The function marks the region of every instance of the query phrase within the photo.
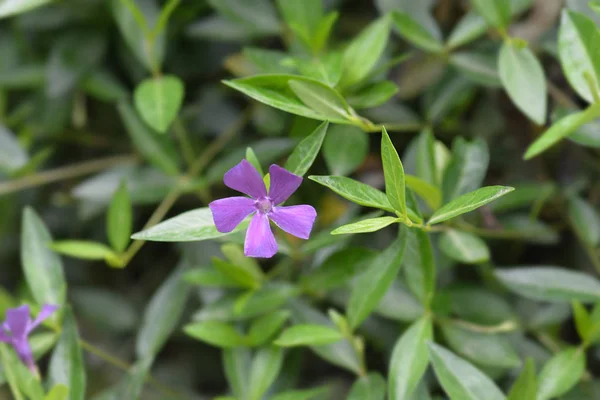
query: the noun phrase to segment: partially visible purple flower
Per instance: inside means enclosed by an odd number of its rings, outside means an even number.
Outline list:
[[[6,310],[6,319],[2,324],[0,332],[0,341],[11,345],[14,349],[23,363],[35,374],[37,370],[30,345],[28,341],[28,337],[30,333],[56,310],[59,306],[45,304],[42,308],[35,320],[31,320],[29,306],[25,305],[15,308]]]
[[[269,167],[270,181],[270,188],[268,193],[262,178],[256,169],[247,160],[243,160],[224,175],[224,185],[252,197],[230,197],[214,201],[209,204],[217,230],[223,233],[231,232],[237,226],[248,216],[254,213],[246,234],[244,249],[244,254],[249,257],[269,258],[277,253],[277,245],[269,224],[269,219],[287,233],[303,239],[308,239],[316,217],[316,211],[312,206],[302,205],[282,207],[278,205],[287,200],[299,187],[303,178],[292,173],[274,164]]]

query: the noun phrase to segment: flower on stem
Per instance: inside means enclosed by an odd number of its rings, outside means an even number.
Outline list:
[[[29,306],[25,305],[15,308],[6,310],[6,319],[2,324],[0,331],[0,341],[11,345],[14,349],[23,363],[35,374],[37,374],[37,370],[30,345],[28,339],[29,334],[39,325],[59,308],[57,306],[45,304],[35,319],[31,320]]]
[[[252,197],[230,197],[214,201],[209,204],[217,230],[223,233],[231,232],[236,227],[249,215],[254,214],[247,230],[244,247],[244,254],[249,257],[269,258],[277,253],[277,244],[270,227],[269,220],[273,221],[279,228],[292,235],[304,239],[308,239],[316,217],[316,211],[312,206],[306,205],[289,206],[283,207],[279,205],[287,200],[299,187],[303,178],[292,173],[274,164],[269,167],[270,183],[270,188],[268,192],[261,176],[251,163],[244,159],[224,175],[224,185]]]

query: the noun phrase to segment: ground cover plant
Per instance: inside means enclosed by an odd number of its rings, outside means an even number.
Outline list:
[[[577,0],[61,0],[0,0],[0,309],[4,317],[0,332],[0,398],[21,400],[192,399],[245,400],[535,400],[600,399],[600,213],[600,2]]]

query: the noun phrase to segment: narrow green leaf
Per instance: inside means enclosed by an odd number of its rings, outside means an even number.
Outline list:
[[[2,371],[5,379],[8,383],[11,393],[15,400],[26,400],[26,398],[21,387],[20,376],[18,369],[23,366],[13,349],[9,347],[9,344],[0,343],[0,359],[2,363],[3,371]]]
[[[582,341],[586,341],[588,338],[592,328],[592,320],[588,312],[585,308],[580,302],[575,300],[570,304],[572,304],[573,314],[577,331]]]
[[[329,122],[323,122],[308,136],[301,141],[295,148],[290,155],[285,165],[285,169],[299,176],[304,176],[314,162],[320,150],[326,135],[329,126]]]
[[[116,192],[115,192],[111,201],[107,215],[107,235],[109,242],[114,250],[118,253],[123,253],[130,241],[130,237],[132,233],[132,209],[130,197],[125,181],[123,181]]]
[[[206,267],[198,267],[185,272],[183,276],[184,281],[190,284],[208,287],[240,287],[241,285],[237,282],[226,275],[222,272]]]
[[[327,119],[346,119],[351,118],[350,107],[341,95],[334,90],[322,84],[309,81],[296,80],[292,79],[287,82],[292,90],[302,102]]]
[[[294,32],[310,49],[312,46],[314,37],[321,21],[323,17],[323,8],[321,0],[308,0],[299,2],[295,0],[277,0],[277,5],[283,16],[286,23]]]
[[[58,253],[76,258],[92,260],[104,260],[108,258],[116,256],[110,248],[104,244],[90,241],[70,240],[66,240],[64,241],[57,241],[50,244],[49,247],[53,250]]]
[[[54,385],[45,397],[44,400],[66,400],[68,399],[69,389],[68,387],[64,385],[58,384],[59,385]]]
[[[283,349],[275,347],[269,347],[258,350],[254,357],[251,365],[250,380],[250,385],[247,398],[250,400],[261,400],[265,394],[277,377],[282,367],[284,357],[284,353]]]
[[[325,345],[337,342],[343,339],[343,335],[338,331],[327,326],[310,324],[298,324],[287,329],[273,342],[278,346],[286,347],[305,346],[318,346]]]
[[[348,395],[347,400],[385,400],[386,384],[385,379],[378,373],[369,373],[368,375],[360,377],[353,384]]]
[[[440,207],[442,200],[442,195],[441,190],[427,182],[422,179],[415,176],[409,175],[405,175],[405,181],[407,186],[423,199],[432,210],[436,210]]]
[[[452,147],[452,155],[450,163],[446,169],[443,180],[443,193],[445,202],[452,200],[463,194],[476,190],[480,187],[485,177],[487,171],[489,160],[489,150],[486,141],[480,138],[470,142],[461,137],[454,140]]]
[[[25,166],[28,161],[28,156],[17,139],[12,132],[7,129],[4,125],[0,123],[0,170],[11,172]]]
[[[290,312],[286,310],[279,310],[267,314],[257,319],[251,324],[248,336],[252,345],[259,346],[266,343],[281,329],[290,316]]]
[[[258,289],[262,283],[261,279],[250,271],[242,266],[226,262],[215,257],[212,261],[216,270],[222,273],[241,287],[251,289]]]
[[[4,18],[27,12],[44,5],[50,2],[50,0],[22,0],[20,1],[6,1],[0,4],[0,18]]]
[[[433,36],[430,31],[425,28],[417,21],[411,17],[408,13],[394,10],[391,15],[396,28],[402,37],[419,48],[428,52],[437,53],[441,52],[443,48],[443,45],[438,38]]]
[[[403,167],[397,152],[393,145],[385,127],[382,129],[381,152],[386,188],[386,195],[390,203],[396,212],[405,220],[407,219],[407,212],[405,186],[405,177]]]
[[[86,377],[82,351],[79,340],[79,336],[75,319],[70,309],[68,307],[64,312],[64,316],[61,335],[51,357],[48,374],[48,379],[50,386],[61,384],[69,388],[68,400],[84,400],[86,397]]]
[[[545,400],[561,396],[566,393],[576,385],[584,374],[586,361],[585,352],[579,348],[570,348],[561,351],[553,356],[544,366],[539,376],[539,385],[536,400]]]
[[[160,133],[166,133],[171,124],[176,117],[182,104],[184,93],[184,83],[176,76],[167,75],[156,78],[152,78],[142,81],[136,88],[134,92],[134,100],[137,111],[148,125]]]
[[[518,378],[510,390],[507,400],[523,400],[536,399],[537,395],[537,385],[535,365],[534,361],[530,357],[526,362]]]
[[[474,210],[514,190],[512,187],[498,186],[487,186],[461,196],[444,205],[433,214],[427,224],[436,224],[453,218],[457,216]]]
[[[408,287],[418,298],[423,305],[427,306],[431,303],[435,289],[436,275],[436,269],[431,242],[429,235],[422,230],[414,229],[410,229],[407,236],[406,253],[403,259],[404,273]]]
[[[491,379],[467,361],[459,357],[450,351],[434,343],[429,343],[430,355],[435,373],[442,387],[451,400],[505,400],[505,396]]]
[[[391,212],[395,212],[388,199],[384,193],[366,184],[354,180],[350,178],[339,176],[309,176],[309,179],[329,188],[339,195],[355,203],[368,207],[377,208]]]
[[[184,328],[185,333],[190,336],[197,339],[215,346],[223,348],[228,348],[247,345],[245,337],[240,334],[237,329],[228,323],[217,321],[204,321],[202,322],[197,322],[186,325]]]
[[[495,276],[512,291],[524,297],[536,300],[540,300],[556,302],[569,302],[574,300],[578,300],[584,303],[595,302],[600,301],[600,281],[590,275],[581,272],[568,270],[563,268],[550,266],[546,267],[537,266],[535,267],[525,267],[497,270],[495,272]]]
[[[400,337],[394,346],[390,360],[389,373],[389,382],[388,386],[389,400],[401,400],[409,398],[414,391],[424,374],[429,363],[429,351],[427,342],[433,339],[433,330],[431,321],[429,317],[422,317],[411,325]]]
[[[384,228],[396,222],[399,222],[399,219],[394,217],[380,217],[376,218],[368,219],[345,225],[337,228],[331,232],[332,235],[362,233],[374,232]]]
[[[313,400],[322,398],[326,398],[329,391],[329,387],[325,386],[323,387],[318,387],[313,389],[297,390],[289,390],[278,394],[273,396],[271,400]]]
[[[368,154],[369,142],[368,134],[356,127],[343,125],[334,125],[329,130],[323,144],[323,156],[331,174],[343,176],[354,172],[364,161]]]
[[[250,162],[257,170],[261,176],[265,175],[260,162],[254,151],[251,147],[247,147],[246,150],[246,154],[245,156],[246,160]]]
[[[580,240],[590,246],[596,247],[600,243],[600,216],[596,210],[587,202],[577,197],[573,196],[569,199],[568,206],[568,217]]]
[[[521,47],[516,45],[509,41],[505,41],[499,53],[498,66],[500,77],[503,85],[511,99],[522,112],[539,125],[542,125],[546,121],[547,105],[546,81],[543,68],[538,60],[528,47]]]
[[[244,251],[242,246],[234,243],[226,243],[221,246],[221,251],[225,257],[229,260],[230,263],[234,264],[248,272],[251,276],[252,274],[254,280],[259,281],[263,280],[265,276],[258,263],[255,259],[244,256]]]
[[[250,384],[251,362],[251,353],[249,348],[245,347],[237,347],[233,348],[227,348],[222,350],[224,370],[230,388],[231,388],[236,399],[243,398],[248,392]]]
[[[477,12],[485,18],[488,23],[498,28],[506,28],[510,22],[511,16],[511,6],[509,0],[469,0]]]
[[[407,228],[401,227],[399,238],[397,239],[374,260],[372,265],[359,276],[354,283],[350,298],[347,305],[347,316],[350,324],[354,329],[363,322],[373,310],[381,300],[396,278],[402,262],[406,246],[406,242]]]
[[[38,304],[46,304],[63,305],[65,301],[66,291],[66,284],[61,259],[47,246],[53,241],[50,233],[40,218],[32,208],[26,207],[22,215],[21,259],[24,273],[27,283],[34,298]]]
[[[350,95],[348,95],[347,100],[352,107],[357,110],[359,109],[372,108],[382,105],[392,98],[399,90],[397,85],[390,81],[380,81],[369,85]]]
[[[456,261],[468,264],[477,264],[485,262],[489,260],[490,256],[489,248],[483,240],[472,234],[452,229],[444,231],[441,236],[439,242],[439,247],[447,256]]]

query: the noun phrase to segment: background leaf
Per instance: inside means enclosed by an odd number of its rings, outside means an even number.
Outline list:
[[[136,88],[134,94],[135,105],[138,112],[144,121],[150,126],[158,132],[165,133],[177,115],[182,103],[184,94],[184,86],[181,80],[175,76],[160,76],[162,77],[148,79],[140,83]]]

